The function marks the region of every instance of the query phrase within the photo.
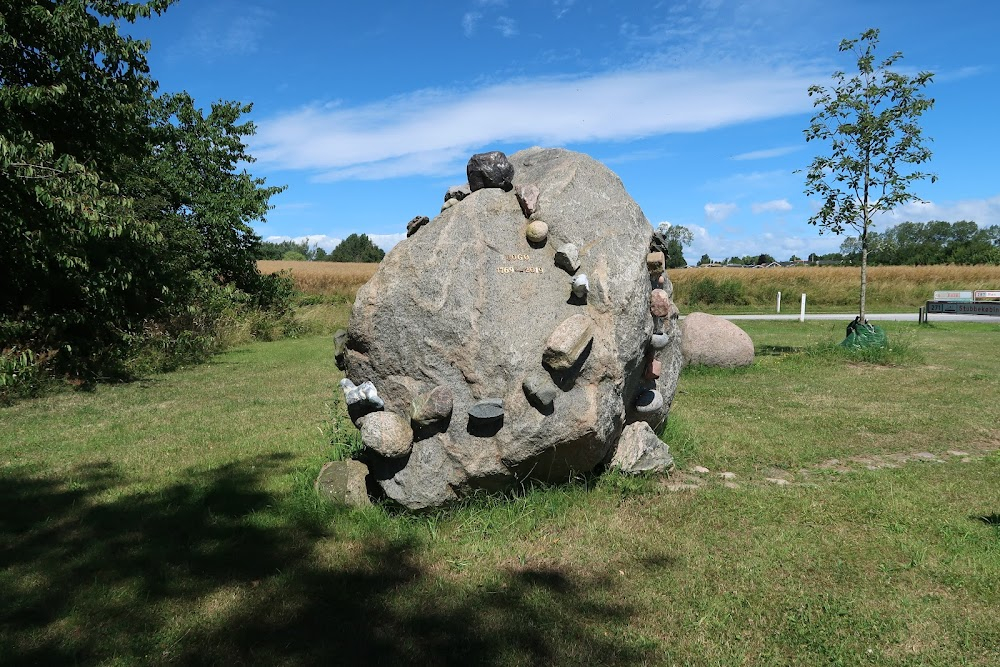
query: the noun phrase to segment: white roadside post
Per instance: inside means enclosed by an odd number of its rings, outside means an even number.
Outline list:
[[[777,300],[776,311],[779,315],[780,314],[781,302],[781,291],[777,292]]]
[[[800,316],[799,321],[803,323],[805,319],[806,301],[806,294],[802,292],[801,297],[801,301]]]

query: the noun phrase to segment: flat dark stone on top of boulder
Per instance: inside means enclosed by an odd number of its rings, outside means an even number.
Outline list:
[[[485,153],[475,154],[470,159],[467,166],[467,172],[470,190],[474,192],[484,188],[499,188],[507,192],[513,190],[514,169],[505,154],[499,151],[493,151]]]
[[[419,229],[430,221],[427,216],[415,216],[407,225],[407,237],[412,236]]]

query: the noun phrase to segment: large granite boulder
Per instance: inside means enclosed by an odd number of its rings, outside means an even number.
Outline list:
[[[729,368],[748,366],[754,362],[754,346],[751,337],[736,325],[726,319],[705,313],[695,312],[686,316],[681,323],[682,352],[685,363],[693,365],[702,365]]]
[[[442,505],[477,489],[504,490],[527,478],[558,482],[610,460],[625,426],[642,421],[657,430],[667,417],[682,362],[676,307],[663,308],[671,284],[647,265],[653,228],[612,171],[585,155],[558,149],[531,148],[511,155],[513,192],[505,183],[476,189],[388,252],[372,279],[359,291],[350,320],[345,373],[354,383],[372,382],[387,411],[411,422],[414,442],[406,456],[387,456],[368,446],[363,457],[375,481],[389,497],[413,509]],[[548,226],[544,240],[527,240],[528,224],[540,220]],[[530,221],[516,193],[533,192]],[[576,261],[556,264],[556,252],[561,250]]]

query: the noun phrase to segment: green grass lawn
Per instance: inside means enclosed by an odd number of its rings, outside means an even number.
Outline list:
[[[588,478],[563,486],[527,489],[512,499],[479,498],[446,512],[414,516],[379,506],[359,511],[323,506],[310,487],[322,462],[331,456],[330,423],[338,374],[329,336],[252,345],[223,354],[210,363],[126,385],[55,394],[0,410],[0,664],[394,664],[1000,665],[1000,445],[1000,325],[886,323],[889,336],[904,350],[896,365],[871,365],[840,358],[816,344],[843,338],[843,323],[739,322],[754,338],[759,360],[745,371],[685,370],[666,433],[681,467],[671,478]]]

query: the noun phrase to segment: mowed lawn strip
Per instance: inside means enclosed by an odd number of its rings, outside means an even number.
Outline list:
[[[587,478],[565,486],[526,489],[512,499],[480,498],[443,513],[411,515],[379,507],[361,511],[327,508],[313,498],[310,483],[330,451],[329,417],[338,379],[329,336],[254,345],[227,353],[206,365],[90,393],[57,394],[0,410],[0,663],[165,664],[373,664],[783,664],[992,665],[1000,661],[1000,592],[1000,448],[994,415],[1000,362],[983,351],[1000,349],[1000,327],[975,325],[890,326],[889,333],[919,354],[900,366],[875,367],[809,353],[819,342],[842,338],[842,324],[743,322],[758,346],[758,363],[742,372],[685,371],[672,415],[682,467],[709,466],[697,490],[670,491],[671,479]],[[871,471],[859,464],[846,473],[821,467],[830,458],[926,451],[964,450],[969,457],[942,456],[943,463],[913,461]],[[793,483],[781,487],[764,479],[785,471]],[[714,474],[733,471],[732,489]]]

